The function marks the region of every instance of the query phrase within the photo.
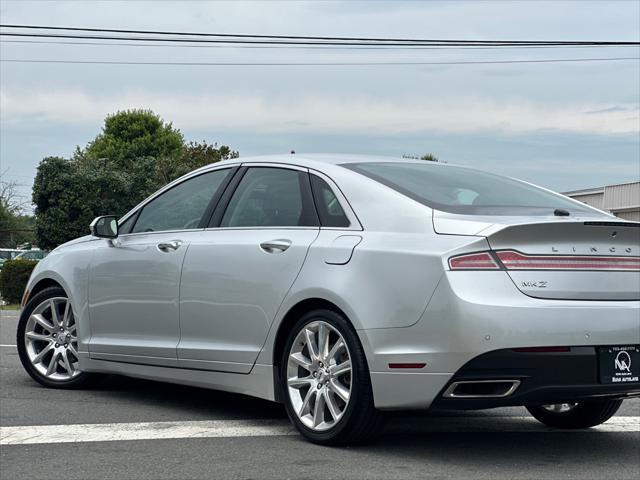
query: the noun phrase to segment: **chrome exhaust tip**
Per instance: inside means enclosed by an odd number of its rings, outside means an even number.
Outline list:
[[[477,381],[458,381],[451,384],[446,390],[442,396],[446,398],[501,398],[509,396],[520,386],[520,380],[479,380]]]

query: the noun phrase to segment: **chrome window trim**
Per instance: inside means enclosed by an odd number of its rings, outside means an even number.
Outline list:
[[[318,230],[322,227],[316,226],[270,226],[266,227],[262,226],[251,226],[249,227],[208,227],[203,230],[206,231],[223,231],[225,230],[230,231],[237,230],[235,231],[258,230],[263,230],[267,231],[274,230]]]
[[[305,172],[309,173],[309,168],[300,165],[275,162],[242,162],[240,166],[249,168],[257,167],[280,168],[299,171]]]
[[[118,221],[120,223],[124,222],[153,200],[169,189],[196,176],[222,169],[238,167],[262,167],[281,168],[304,172],[318,176],[328,183],[338,200],[350,223],[350,227],[273,227],[243,227],[239,228],[229,227],[210,227],[193,229],[167,230],[152,232],[138,232],[119,235],[126,238],[139,235],[148,234],[175,233],[201,231],[224,230],[263,230],[304,229],[317,229],[333,231],[360,231],[364,230],[357,216],[339,186],[326,174],[317,170],[299,165],[276,162],[243,162],[239,161],[222,165],[215,165],[209,168],[203,167],[187,174],[169,183],[137,205]]]

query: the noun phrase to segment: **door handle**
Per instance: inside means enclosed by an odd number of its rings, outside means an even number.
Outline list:
[[[287,250],[291,245],[291,241],[287,239],[277,239],[260,243],[260,248],[267,253],[281,253]]]
[[[183,242],[180,240],[175,240],[168,242],[164,242],[157,244],[157,247],[159,251],[166,253],[177,250],[182,244]]]

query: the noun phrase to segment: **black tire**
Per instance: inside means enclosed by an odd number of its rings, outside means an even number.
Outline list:
[[[25,331],[28,319],[35,308],[48,299],[56,297],[69,297],[61,287],[49,287],[34,295],[28,302],[22,312],[18,323],[16,343],[19,357],[22,364],[27,373],[37,382],[44,386],[49,388],[66,389],[75,389],[87,386],[88,382],[93,379],[93,375],[86,372],[82,372],[68,380],[51,380],[35,369],[28,357],[25,339]]]
[[[287,413],[291,421],[305,438],[314,443],[324,445],[353,445],[374,441],[382,430],[383,422],[383,415],[375,409],[370,377],[365,354],[358,337],[350,322],[341,315],[331,310],[321,309],[306,313],[294,326],[288,335],[280,365],[280,386]],[[329,323],[341,334],[350,352],[352,369],[351,384],[351,396],[341,419],[331,429],[320,432],[312,430],[302,423],[293,409],[288,391],[287,380],[287,370],[288,356],[297,334],[308,324],[319,320]]]
[[[566,429],[580,429],[587,428],[599,425],[605,422],[613,416],[618,410],[622,404],[622,400],[598,400],[581,403],[577,403],[572,409],[565,412],[553,412],[541,406],[528,406],[526,407],[530,414],[542,423],[550,427]]]

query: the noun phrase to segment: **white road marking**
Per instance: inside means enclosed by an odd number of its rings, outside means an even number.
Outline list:
[[[14,347],[15,349],[16,345],[14,344],[0,344],[0,347]]]
[[[293,435],[298,434],[287,420],[277,419],[275,420],[226,420],[93,424],[29,426],[0,427],[0,445],[14,445],[83,442],[201,438],[247,437]],[[551,433],[590,432],[640,432],[640,416],[624,417],[614,417],[603,425],[586,430],[561,430],[544,427],[531,417],[526,416],[506,417],[439,417],[421,418],[410,427],[403,426],[402,431],[437,432],[491,432],[498,433],[521,432]]]
[[[287,435],[295,434],[294,427],[282,420],[214,420],[212,421],[188,421],[132,423],[92,424],[35,426],[0,427],[0,445],[75,442],[139,440],[195,438],[240,437]]]

